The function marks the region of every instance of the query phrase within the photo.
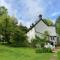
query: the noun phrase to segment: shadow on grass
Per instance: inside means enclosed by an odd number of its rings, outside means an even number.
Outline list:
[[[21,47],[25,48],[29,48],[31,47],[20,45],[15,45],[11,43],[12,44],[4,43],[0,43],[0,45],[3,45],[8,47],[19,48],[23,48]]]

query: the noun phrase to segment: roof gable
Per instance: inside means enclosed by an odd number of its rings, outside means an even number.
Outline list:
[[[41,21],[43,21],[44,24],[48,26],[50,26],[47,22],[47,20],[41,18],[43,17],[40,15],[39,14],[39,19],[34,25],[33,22],[29,29],[28,31],[29,31],[33,28]],[[50,25],[53,26],[55,25]]]
[[[29,31],[30,30],[34,27],[41,21],[43,21],[45,25],[46,23],[47,27],[49,25],[42,19],[40,20],[38,20],[34,25],[33,23],[31,27],[30,25]]]

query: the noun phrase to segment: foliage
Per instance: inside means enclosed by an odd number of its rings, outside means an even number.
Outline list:
[[[49,26],[52,26],[53,24],[53,22],[49,19],[43,19],[45,23]]]
[[[13,36],[12,34],[12,42],[14,46],[19,46],[17,47],[22,46],[26,46],[28,42],[27,39],[27,37],[24,32],[17,28],[16,27],[16,31],[15,29]]]
[[[8,13],[6,8],[4,6],[0,6],[0,16],[4,14]]]
[[[27,27],[22,25],[21,23],[19,26],[20,29],[26,33],[27,33],[28,29]]]
[[[13,21],[11,17],[5,17],[7,18],[2,21],[4,22],[1,22],[1,34],[6,42],[10,44],[10,36],[13,32],[16,26],[15,22]]]
[[[52,50],[49,48],[37,48],[36,51],[36,53],[52,53]]]
[[[43,47],[44,47],[44,46],[46,42],[43,38],[42,40],[41,38],[36,36],[36,38],[32,40],[31,44],[33,48],[34,47],[40,47],[38,48]]]
[[[36,47],[37,41],[36,37],[35,39],[32,39],[31,43],[31,47],[37,48]]]
[[[48,41],[48,37],[49,35],[48,31],[45,31],[43,35],[42,33],[43,38],[36,36],[36,38],[32,40],[31,44],[33,48],[34,47],[44,47],[45,43],[49,42]]]
[[[8,16],[7,9],[6,8],[2,6],[1,8],[0,6],[0,35],[2,35],[3,36],[5,41],[7,41],[7,39],[9,43],[8,37],[7,29],[6,29],[8,21],[7,16]]]
[[[46,42],[48,41],[49,32],[48,31],[44,31],[44,35],[43,36]]]
[[[60,15],[56,20],[56,31],[58,34],[59,36],[60,34]]]
[[[11,44],[17,46],[25,46],[27,43],[26,37],[27,38],[25,33],[26,31],[24,27],[25,26],[20,27],[17,25],[18,23],[16,18],[12,16],[12,17],[8,15],[8,12],[6,8],[4,7],[0,7],[0,35],[2,35],[4,37],[0,40],[3,40],[3,43],[6,42],[9,44]]]

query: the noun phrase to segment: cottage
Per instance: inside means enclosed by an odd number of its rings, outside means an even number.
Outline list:
[[[44,20],[43,20],[41,15],[40,14],[39,19],[33,26],[32,25],[27,34],[28,38],[28,41],[31,42],[31,40],[35,38],[35,36],[38,36],[42,38],[44,36],[42,36],[46,30],[47,32],[48,30],[48,34],[49,32],[48,40],[51,41],[55,46],[57,42],[57,38],[55,26],[48,26],[48,24],[46,24]]]

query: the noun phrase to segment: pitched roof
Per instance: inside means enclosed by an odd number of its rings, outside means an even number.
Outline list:
[[[41,20],[48,26],[49,26],[46,20],[42,19],[39,19],[35,24],[31,24],[33,25],[29,28],[28,32],[29,31],[37,25]],[[53,26],[55,25],[50,25]]]

